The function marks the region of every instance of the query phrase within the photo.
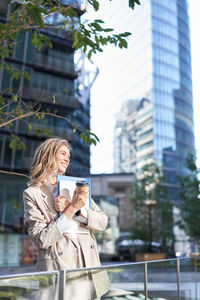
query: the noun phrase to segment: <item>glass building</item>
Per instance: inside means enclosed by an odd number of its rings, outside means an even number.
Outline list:
[[[66,32],[52,28],[41,29],[41,33],[49,37],[52,43],[53,47],[48,49],[44,44],[40,52],[31,44],[32,33],[26,32],[21,32],[18,36],[14,48],[13,53],[7,60],[8,63],[26,71],[30,74],[31,80],[24,79],[16,80],[12,79],[4,68],[0,73],[0,88],[1,92],[5,91],[6,98],[9,99],[9,93],[7,88],[11,88],[18,94],[24,103],[35,103],[39,98],[42,109],[52,112],[57,111],[59,115],[70,120],[75,124],[79,124],[80,128],[84,128],[90,131],[90,99],[89,86],[86,82],[83,90],[88,92],[83,102],[82,94],[79,88],[79,82],[78,73],[74,61],[74,50],[72,46],[73,41],[71,36],[66,34]],[[82,141],[78,134],[73,134],[73,128],[65,119],[48,116],[39,121],[35,117],[31,116],[25,120],[30,122],[32,131],[26,122],[18,120],[14,122],[12,128],[2,127],[0,131],[0,170],[1,168],[0,179],[1,183],[0,188],[0,232],[23,232],[23,208],[22,191],[27,187],[27,180],[26,176],[18,176],[1,173],[11,171],[27,175],[33,155],[38,145],[48,137],[47,130],[51,132],[53,136],[61,137],[67,139],[72,146],[70,166],[67,170],[67,175],[84,177],[89,175],[90,171],[90,146]],[[9,147],[10,141],[10,129],[14,132],[26,146],[26,149],[17,150],[13,150]],[[10,1],[1,1],[0,10],[0,21],[5,23],[7,10],[10,6]],[[61,16],[55,15],[52,20],[48,18],[48,23],[56,23]],[[77,0],[77,10],[81,14],[80,8]],[[64,2],[69,5],[69,0]]]
[[[119,114],[116,118],[117,120],[115,125],[114,138],[114,173],[120,173],[131,172],[137,174],[146,164],[150,164],[155,162],[154,155],[153,138],[154,140],[153,129],[153,106],[151,101],[145,98],[144,98],[139,101],[137,100],[129,100],[123,104]]]
[[[103,7],[99,14],[106,22],[107,26],[116,28],[118,32],[129,31],[133,34],[129,39],[129,45],[127,50],[120,50],[111,48],[105,51],[102,58],[97,57],[95,61],[100,70],[99,77],[92,90],[92,130],[99,136],[101,143],[98,148],[92,150],[92,172],[97,173],[110,172],[114,167],[113,158],[118,150],[113,140],[114,124],[116,120],[116,113],[120,111],[121,104],[129,99],[141,100],[146,97],[152,104],[152,130],[148,133],[153,136],[152,142],[153,150],[151,154],[156,160],[159,165],[164,165],[166,175],[174,199],[176,199],[176,174],[184,172],[184,161],[187,151],[194,151],[193,108],[190,39],[188,0],[141,0],[141,6],[136,6],[134,11],[130,10],[122,0]],[[142,137],[147,140],[146,149],[148,157],[149,146],[148,135]],[[143,146],[145,152],[145,142]]]

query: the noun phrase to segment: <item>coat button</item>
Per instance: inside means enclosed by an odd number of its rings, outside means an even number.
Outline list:
[[[95,247],[95,245],[93,243],[91,246],[91,249],[94,249]]]
[[[60,257],[63,253],[62,252],[58,252],[58,254]]]

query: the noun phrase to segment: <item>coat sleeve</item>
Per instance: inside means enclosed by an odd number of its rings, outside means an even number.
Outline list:
[[[107,225],[108,219],[107,215],[100,209],[98,205],[97,206],[93,200],[92,201],[92,209],[87,209],[88,221],[87,225],[82,224],[82,226],[90,230],[99,231],[104,231]]]
[[[29,235],[31,236],[39,248],[46,249],[53,245],[54,244],[63,237],[61,232],[59,230],[55,222],[50,222],[48,223],[37,204],[36,200],[32,197],[31,196],[28,192],[24,191],[23,195],[24,205],[24,223],[28,230]]]

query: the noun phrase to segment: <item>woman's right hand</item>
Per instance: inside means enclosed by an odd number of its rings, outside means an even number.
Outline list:
[[[89,193],[88,191],[78,192],[75,190],[73,194],[73,196],[71,204],[76,210],[80,210],[87,202],[89,197]]]
[[[61,212],[61,213],[68,207],[70,203],[67,199],[66,197],[60,195],[56,197],[54,204],[55,208],[57,212]]]
[[[77,193],[76,189],[73,194],[73,197],[71,202],[68,206],[63,212],[67,218],[72,219],[75,213],[79,210],[87,203],[89,196],[89,192],[83,192]]]

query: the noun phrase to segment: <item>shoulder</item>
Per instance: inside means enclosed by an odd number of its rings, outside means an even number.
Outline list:
[[[31,184],[27,187],[28,188],[24,190],[23,195],[33,195],[39,193],[37,192],[41,192],[41,188],[37,185],[35,184]]]

